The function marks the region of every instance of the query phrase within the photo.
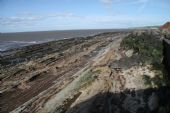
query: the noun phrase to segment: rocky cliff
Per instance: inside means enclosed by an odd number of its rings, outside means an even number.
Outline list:
[[[84,38],[76,38],[50,42],[42,44],[34,45],[12,50],[2,53],[0,60],[1,67],[0,72],[0,112],[7,113],[7,112],[16,113],[170,113],[170,98],[169,79],[162,63],[163,57],[162,33],[158,30],[136,30],[138,31],[128,32],[106,33]]]

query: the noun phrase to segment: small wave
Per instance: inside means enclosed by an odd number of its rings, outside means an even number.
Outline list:
[[[22,43],[26,44],[26,43],[30,44],[34,44],[42,42],[40,41],[7,41],[10,43]]]
[[[25,46],[37,44],[48,42],[56,40],[54,39],[46,39],[48,40],[38,41],[0,41],[0,52],[2,52],[12,49],[19,48]]]
[[[4,49],[0,49],[0,52],[6,51]]]
[[[0,41],[0,52],[3,52],[11,49],[20,48],[21,47],[30,45],[35,44],[42,43],[42,41]]]

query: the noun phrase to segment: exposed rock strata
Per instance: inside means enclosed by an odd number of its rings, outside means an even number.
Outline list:
[[[168,83],[164,79],[162,68],[161,66],[156,68],[155,59],[149,56],[156,55],[155,57],[160,62],[162,57],[159,53],[153,53],[153,54],[146,52],[146,48],[143,48],[142,43],[150,49],[150,40],[155,42],[154,48],[156,52],[162,52],[160,48],[157,48],[157,44],[161,44],[161,35],[159,31],[155,30],[151,30],[147,31],[143,30],[138,32],[128,33],[123,32],[119,33],[106,33],[91,37],[81,38],[76,38],[65,40],[57,41],[36,45],[25,47],[21,49],[13,50],[3,53],[1,67],[1,81],[0,85],[1,97],[0,107],[1,112],[22,113],[146,113],[150,112],[159,113],[168,113],[170,103]],[[132,42],[127,42],[130,35],[134,41],[140,40],[141,44],[132,46],[127,45]],[[156,78],[160,78],[161,84],[156,83]],[[144,57],[141,57],[141,53],[145,52]],[[149,36],[151,39],[147,40]]]

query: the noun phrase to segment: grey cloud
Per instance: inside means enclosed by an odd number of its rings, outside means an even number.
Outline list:
[[[65,17],[63,18],[68,17],[72,17],[76,16],[72,13],[54,13],[56,14],[51,14],[48,16],[53,17],[58,17],[62,18]]]
[[[101,0],[101,2],[106,4],[110,4],[114,1],[112,0]]]
[[[22,25],[25,24],[31,23],[32,25],[32,22],[39,22],[39,21],[51,18],[58,19],[63,19],[76,18],[80,18],[80,16],[78,16],[72,13],[66,12],[62,13],[56,13],[44,15],[36,15],[32,13],[24,13],[18,16],[4,17],[0,17],[0,25],[4,26],[4,25],[8,26],[12,26],[22,24]]]
[[[0,20],[0,25],[7,25],[12,26],[18,24],[22,24],[32,22],[34,22],[43,19],[41,17],[37,16],[23,17],[17,16],[19,17],[1,17]]]
[[[97,23],[101,24],[100,23],[104,24],[113,25],[117,24],[125,26],[130,24],[134,24],[134,25],[138,24],[142,26],[142,25],[147,24],[148,24],[148,25],[152,23],[154,24],[158,22],[158,21],[162,19],[160,18],[154,19],[157,17],[153,17],[147,16],[149,17],[143,17],[142,15],[140,16],[134,16],[122,15],[118,15],[116,16],[101,16],[103,17],[99,16],[100,17],[87,18],[86,20],[93,23]]]
[[[150,0],[100,0],[102,3],[107,4],[120,3],[125,3],[136,4],[140,3],[138,4],[144,4],[148,2]]]

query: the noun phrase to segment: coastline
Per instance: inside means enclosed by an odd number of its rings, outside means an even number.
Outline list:
[[[69,30],[51,31],[46,31],[28,32],[10,33],[1,33],[0,36],[0,52],[6,52],[4,51],[9,50],[15,48],[20,48],[24,46],[27,46],[37,44],[44,43],[52,41],[56,41],[60,40],[73,38],[78,37],[84,37],[93,36],[104,33],[109,32],[127,32],[131,30],[129,29],[94,29],[90,30]]]

